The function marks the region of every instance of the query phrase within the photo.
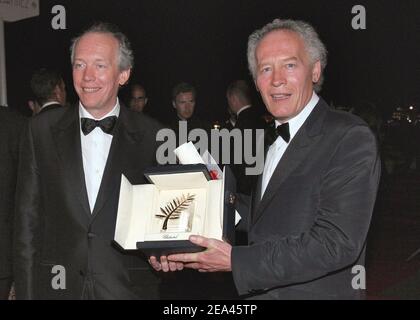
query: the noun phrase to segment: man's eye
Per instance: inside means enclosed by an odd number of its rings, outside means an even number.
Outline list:
[[[84,64],[80,63],[74,63],[73,67],[76,69],[80,69],[83,68]]]
[[[269,67],[265,67],[261,69],[261,72],[264,73],[268,72],[272,69]]]
[[[286,65],[286,68],[289,69],[294,69],[296,66],[296,64],[292,63],[290,63]]]
[[[107,66],[103,64],[99,64],[96,66],[100,69],[105,69],[106,67]]]

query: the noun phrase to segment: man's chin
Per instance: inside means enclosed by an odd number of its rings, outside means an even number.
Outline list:
[[[277,113],[273,112],[275,113],[271,113],[275,120],[280,121],[278,122],[282,122],[286,121],[291,118],[291,115],[289,114],[281,113]]]
[[[85,109],[88,110],[96,109],[94,105],[93,104],[85,103],[82,101],[81,102],[82,104]]]

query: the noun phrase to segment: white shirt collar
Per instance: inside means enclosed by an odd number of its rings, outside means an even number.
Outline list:
[[[295,135],[300,128],[308,117],[316,105],[318,103],[319,99],[318,95],[314,92],[310,100],[306,106],[302,109],[300,113],[288,121],[289,125],[290,139],[291,141]],[[279,121],[275,120],[276,126],[280,125]]]
[[[50,101],[42,105],[40,109],[42,110],[44,108],[50,105],[57,104],[61,104],[57,101]]]
[[[251,105],[247,105],[245,106],[244,106],[236,112],[236,116],[239,116],[240,113],[245,110],[251,107]]]
[[[99,119],[95,119],[86,109],[79,100],[79,114],[80,118],[88,118],[97,120],[101,120],[109,116],[117,116],[118,118],[120,111],[120,106],[118,97],[115,105],[113,109],[108,113]]]

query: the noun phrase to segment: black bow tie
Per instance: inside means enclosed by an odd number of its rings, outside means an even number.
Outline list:
[[[116,116],[110,116],[100,120],[96,120],[89,118],[81,118],[81,124],[82,132],[86,135],[88,134],[97,127],[101,127],[102,131],[108,134],[113,134],[113,131],[117,118]]]
[[[280,136],[281,136],[286,143],[289,143],[290,139],[289,124],[287,121],[286,123],[279,125],[275,128],[275,123],[268,128],[265,133],[265,141],[267,146],[269,146],[274,143],[276,139]]]

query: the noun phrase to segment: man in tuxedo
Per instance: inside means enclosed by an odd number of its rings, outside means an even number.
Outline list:
[[[268,147],[264,170],[258,181],[251,203],[250,216],[242,215],[247,221],[249,241],[247,246],[232,246],[225,242],[192,235],[190,241],[208,249],[200,253],[171,255],[162,259],[160,264],[153,256],[150,261],[156,270],[170,271],[187,267],[206,272],[231,271],[239,294],[255,299],[356,299],[364,297],[363,278],[359,274],[363,269],[366,241],[379,180],[380,168],[375,137],[362,120],[348,113],[332,110],[315,92],[319,90],[322,80],[322,72],[326,64],[326,50],[312,26],[304,22],[278,19],[251,34],[248,44],[248,63],[257,87],[268,110],[274,116],[277,126],[272,145]],[[358,274],[361,285],[353,281]]]
[[[256,129],[264,129],[265,126],[260,115],[255,107],[252,106],[252,100],[251,89],[246,81],[242,80],[237,80],[228,85],[226,96],[228,103],[230,112],[232,116],[229,120],[232,126],[232,129],[240,129],[243,143],[241,157],[242,161],[239,165],[233,162],[235,150],[232,148],[231,157],[231,167],[237,182],[237,191],[250,196],[253,187],[256,181],[256,175],[247,175],[245,169],[250,166],[252,167],[256,165],[254,164],[247,165],[244,160],[244,152],[245,148],[252,148],[252,154],[256,154],[256,146],[257,140]],[[245,135],[245,130],[253,130],[252,141],[244,141]]]
[[[0,107],[0,192],[0,300],[7,299],[9,294],[13,278],[12,275],[12,242],[15,199],[15,193],[17,176],[18,154],[19,138],[24,122],[24,118],[4,107]]]
[[[229,84],[226,91],[226,96],[230,112],[233,116],[229,119],[233,128],[246,129],[254,129],[263,127],[261,116],[255,107],[252,106],[252,99],[251,88],[245,80],[236,80]]]
[[[18,177],[15,240],[15,274],[17,299],[118,299],[157,298],[158,280],[144,258],[136,251],[123,251],[113,242],[118,207],[121,176],[123,174],[134,184],[145,183],[144,169],[155,164],[156,133],[160,128],[156,121],[120,105],[117,95],[119,88],[128,81],[133,63],[133,54],[128,39],[114,26],[99,22],[73,40],[71,48],[74,87],[79,99],[79,104],[72,108],[57,108],[31,120],[23,139]]]
[[[177,146],[185,142],[179,142],[180,130],[181,132],[180,126],[186,126],[187,130],[187,137],[191,130],[196,129],[203,129],[209,131],[211,125],[207,123],[194,114],[195,110],[196,102],[196,91],[195,87],[188,83],[182,82],[173,87],[172,92],[172,105],[176,112],[176,115],[169,125],[171,129],[175,132],[177,140]]]
[[[186,269],[177,274],[166,274],[162,276],[160,295],[162,299],[179,299],[183,300],[200,299],[230,299],[238,297],[232,283],[232,279],[230,275],[224,274],[199,274],[193,270]],[[169,126],[174,131],[177,138],[177,145],[182,144],[179,140],[180,127],[184,124],[187,128],[187,134],[194,129],[203,129],[209,131],[210,124],[208,125],[194,114],[196,102],[196,89],[190,83],[181,82],[172,88],[172,103],[173,107],[176,111],[176,116]]]
[[[30,108],[32,109],[34,115],[42,113],[60,107],[65,106],[66,102],[66,92],[64,80],[61,76],[57,71],[44,68],[41,68],[35,72],[32,76],[30,84],[34,95],[36,99],[37,104],[30,104]]]

